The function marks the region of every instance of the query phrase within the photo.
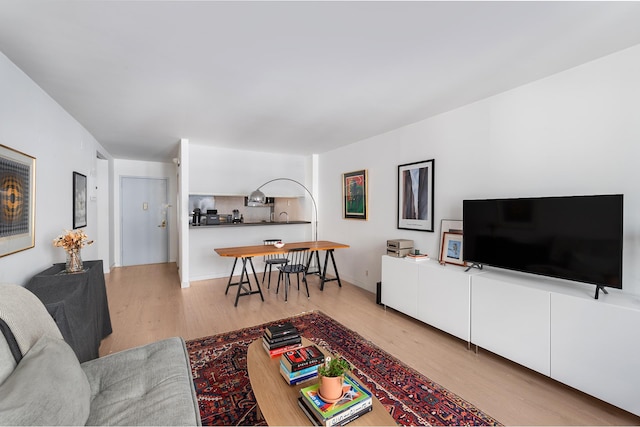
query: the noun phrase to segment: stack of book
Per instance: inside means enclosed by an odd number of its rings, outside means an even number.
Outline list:
[[[410,253],[406,255],[406,259],[417,261],[422,261],[429,260],[429,258],[427,254],[418,254]]]
[[[289,385],[299,384],[318,377],[318,366],[324,362],[325,355],[314,345],[311,345],[294,350],[288,351],[282,354],[280,362],[280,373]]]
[[[358,418],[372,410],[372,401],[371,392],[367,389],[356,379],[349,375],[346,375],[344,384],[342,397],[336,401],[326,402],[319,393],[319,384],[315,384],[302,388],[298,400],[299,405],[313,424],[317,426],[323,426],[327,427],[344,425]]]
[[[288,323],[270,326],[265,329],[263,336],[263,346],[266,352],[272,358],[280,357],[284,353],[302,347],[302,343],[301,338],[296,328],[291,323],[287,322]]]

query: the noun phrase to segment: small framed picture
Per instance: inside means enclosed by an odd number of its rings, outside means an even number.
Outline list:
[[[73,172],[73,229],[81,228],[87,226],[87,180],[86,176],[77,172]]]
[[[434,232],[434,159],[430,160],[400,165],[398,167],[398,215],[397,213],[398,223],[397,228],[430,232]]]
[[[346,219],[357,219],[366,220],[368,219],[367,170],[360,170],[343,174],[343,217]]]
[[[463,233],[463,220],[458,220],[442,219],[441,221],[440,234],[440,238],[438,252],[440,254],[442,254],[442,249],[444,241],[444,234],[448,232],[452,233],[461,234]],[[441,262],[443,261],[440,257],[439,261]]]
[[[454,264],[464,266],[465,264],[463,257],[463,235],[458,233],[444,232],[444,239],[439,260],[444,263]]]

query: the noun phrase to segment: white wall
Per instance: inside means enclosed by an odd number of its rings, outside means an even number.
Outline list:
[[[313,166],[311,156],[280,154],[201,146],[188,142],[188,162],[182,162],[181,167],[188,171],[189,194],[229,195],[248,195],[254,190],[269,180],[282,177],[296,180],[311,190]],[[228,276],[234,260],[230,258],[224,259],[213,252],[215,248],[232,246],[258,244],[265,238],[273,238],[275,234],[286,241],[304,241],[312,239],[312,226],[302,225],[274,226],[275,225],[237,228],[182,228],[185,232],[181,240],[181,245],[188,245],[188,253],[182,252],[187,257],[182,264],[187,267],[189,281],[193,281]],[[262,190],[267,196],[283,196],[288,197],[307,196],[305,190],[296,184],[288,181],[276,181],[265,186]],[[304,218],[313,218],[312,204],[309,198],[305,198],[302,207]],[[262,268],[262,263],[256,259],[256,268],[259,272]],[[183,277],[182,286],[188,286]],[[182,214],[189,215],[185,207]]]
[[[55,263],[65,262],[65,251],[52,246],[52,240],[67,229],[72,229],[72,172],[77,171],[87,176],[88,194],[92,194],[96,179],[97,151],[108,157],[108,152],[78,123],[26,75],[0,52],[0,140],[1,144],[30,155],[36,158],[36,192],[35,247],[30,249],[0,258],[0,283],[13,283],[24,285],[30,277]],[[90,238],[96,239],[98,234],[96,201],[89,198],[86,232]],[[98,245],[84,247],[82,254],[84,260],[97,259]]]
[[[114,241],[115,262],[117,266],[121,266],[121,223],[120,218],[121,214],[120,205],[120,183],[121,177],[131,177],[162,178],[167,179],[168,185],[168,199],[167,203],[171,204],[167,212],[169,232],[169,262],[177,262],[178,244],[177,205],[176,195],[177,193],[177,171],[175,163],[166,163],[115,159],[114,162],[114,181],[112,185],[114,189],[114,210],[115,214]]]
[[[310,188],[308,171],[310,170],[310,156],[260,152],[203,146],[189,143],[189,181],[191,194],[234,195],[248,195],[259,186],[269,180],[280,177],[295,179]],[[268,184],[263,190],[267,196],[288,196],[293,197],[306,195],[305,190],[293,183],[281,181]]]
[[[416,247],[437,259],[441,219],[462,219],[462,200],[466,198],[547,196],[624,193],[624,237],[623,292],[640,295],[640,197],[638,160],[640,156],[640,49],[640,45],[634,47],[447,113],[320,155],[321,238],[350,244],[352,248],[335,254],[341,277],[373,292],[380,278],[380,255],[385,254],[386,239],[399,238],[414,239]],[[435,158],[435,233],[396,229],[397,165]],[[341,173],[368,168],[369,176],[369,222],[341,219]]]

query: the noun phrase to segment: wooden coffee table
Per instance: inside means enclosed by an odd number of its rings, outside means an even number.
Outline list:
[[[247,366],[250,382],[258,405],[258,409],[268,425],[296,426],[313,425],[298,405],[299,389],[311,384],[311,380],[302,384],[291,386],[287,384],[279,371],[280,358],[270,358],[262,346],[262,338],[254,341],[248,348],[247,361]],[[353,421],[348,425],[361,426],[384,426],[397,425],[393,419],[375,396],[372,396],[372,411]],[[305,346],[314,344],[303,337],[302,342]],[[328,354],[322,347],[317,346],[323,353]]]

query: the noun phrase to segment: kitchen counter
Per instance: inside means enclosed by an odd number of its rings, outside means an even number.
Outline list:
[[[215,225],[190,226],[189,235],[189,281],[207,280],[224,277],[228,278],[234,261],[232,258],[218,256],[213,248],[255,245],[263,244],[264,240],[272,240],[276,239],[289,242],[312,241],[313,225],[310,221],[293,221],[288,222],[249,222],[233,224],[234,223]],[[257,272],[262,272],[265,267],[261,256],[253,260]],[[240,275],[240,266],[238,265],[236,274]]]
[[[191,225],[188,227],[194,229],[203,228],[221,228],[236,227],[259,226],[286,225],[305,224],[311,224],[311,221],[292,221],[286,222],[282,221],[272,222],[263,221],[259,222],[253,222],[231,223],[225,223],[208,225],[204,225],[196,226]]]

